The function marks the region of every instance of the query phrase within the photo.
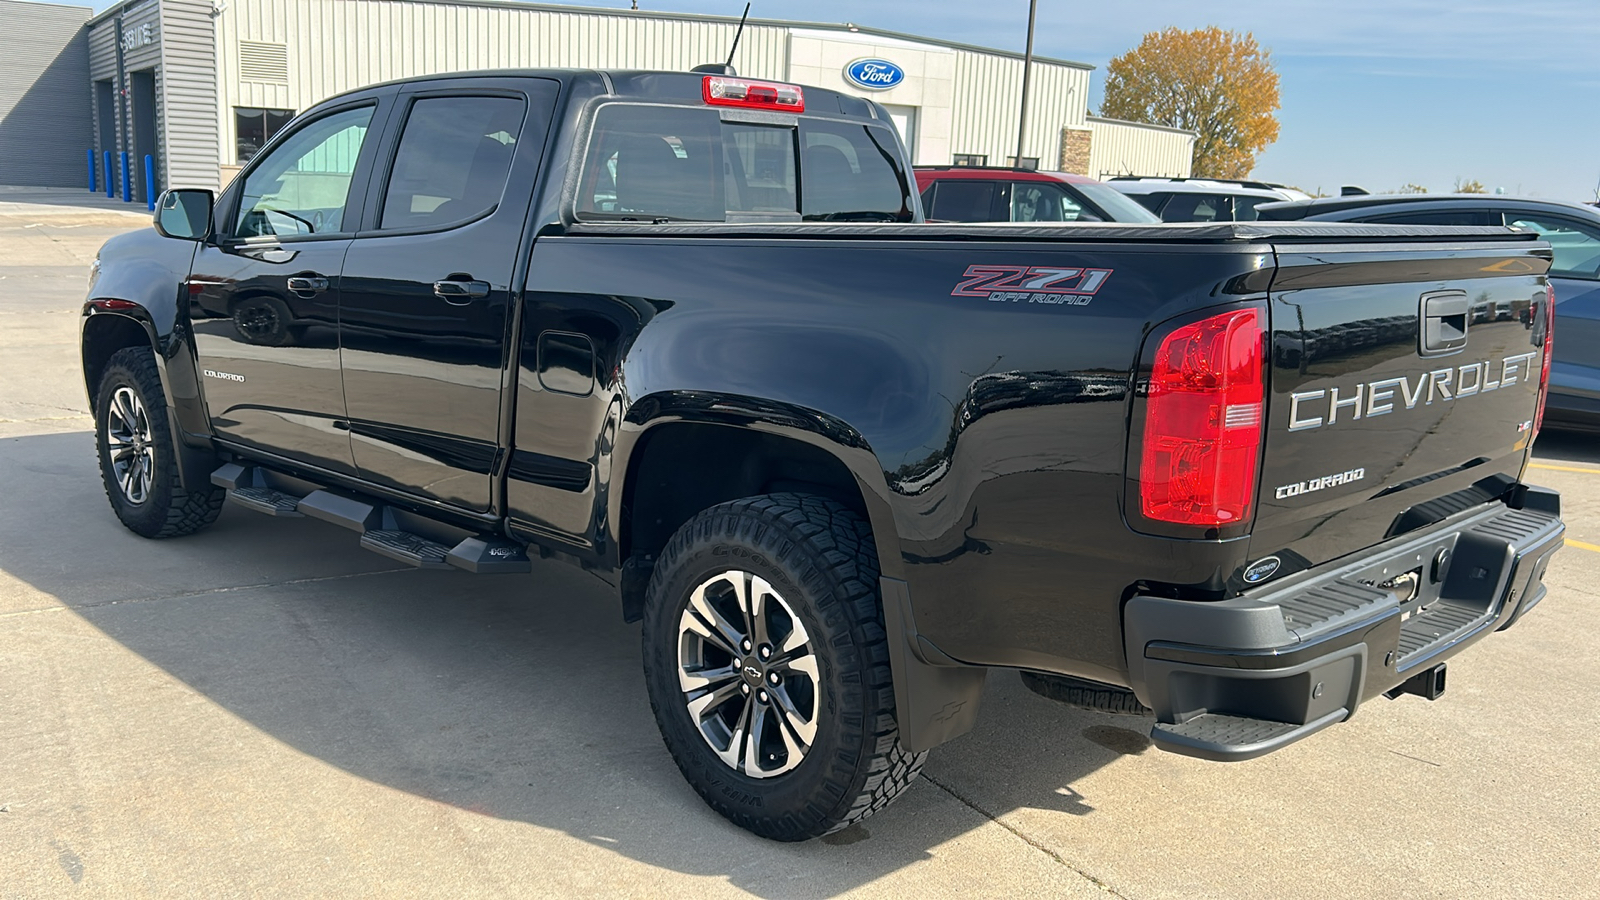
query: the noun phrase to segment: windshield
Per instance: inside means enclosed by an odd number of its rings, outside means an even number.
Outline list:
[[[1158,223],[1162,220],[1127,195],[1110,186],[1100,183],[1073,183],[1071,187],[1080,192],[1093,203],[1109,214],[1113,221],[1128,223]]]

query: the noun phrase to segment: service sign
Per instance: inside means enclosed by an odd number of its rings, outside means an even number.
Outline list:
[[[900,84],[905,78],[905,71],[898,65],[887,60],[876,58],[862,58],[851,62],[844,68],[844,78],[854,85],[871,90],[887,90]]]

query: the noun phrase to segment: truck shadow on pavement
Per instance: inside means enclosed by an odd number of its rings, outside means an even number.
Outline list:
[[[661,743],[643,686],[637,626],[625,624],[608,589],[589,575],[556,563],[537,564],[532,577],[395,570],[387,559],[360,550],[352,533],[312,520],[275,520],[230,506],[214,528],[189,538],[151,543],[126,532],[113,518],[100,488],[88,433],[0,439],[0,489],[9,499],[0,515],[0,568],[45,594],[35,606],[65,604],[99,631],[266,735],[352,775],[479,814],[554,829],[637,861],[691,875],[721,877],[739,888],[767,896],[827,898],[933,856],[933,849],[1021,806],[1091,816],[1095,808],[1072,789],[1077,780],[1125,755],[1146,753],[1148,721],[1075,711],[1032,695],[1011,672],[993,672],[977,731],[933,752],[927,774],[896,805],[840,835],[796,846],[767,842],[737,829],[706,808],[680,776]],[[184,768],[184,747],[175,745],[160,765]],[[130,704],[131,718],[161,714]]]

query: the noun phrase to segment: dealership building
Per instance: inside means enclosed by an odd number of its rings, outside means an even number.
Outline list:
[[[128,0],[97,15],[79,6],[0,1],[0,183],[71,185],[85,182],[91,153],[102,189],[109,152],[114,186],[121,185],[121,153],[129,153],[133,199],[145,198],[144,156],[151,156],[154,187],[219,187],[295,114],[335,94],[377,82],[450,71],[550,67],[681,70],[726,59],[739,23],[736,18],[476,0]],[[823,87],[874,99],[887,108],[918,165],[1012,165],[1015,159],[1024,61],[1021,54],[854,25],[750,19],[732,61],[742,76]],[[1189,132],[1087,115],[1092,65],[1038,56],[1033,59],[1022,164],[1104,177],[1120,174],[1188,176],[1195,136]]]

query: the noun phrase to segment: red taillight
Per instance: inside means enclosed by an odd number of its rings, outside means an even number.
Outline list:
[[[1263,426],[1265,383],[1262,353],[1263,335],[1262,312],[1251,309],[1223,313],[1176,329],[1163,340],[1155,356],[1148,393],[1139,479],[1142,514],[1149,519],[1177,524],[1214,527],[1242,523],[1252,515]]]
[[[803,112],[805,108],[803,92],[799,86],[718,76],[706,76],[703,81],[703,99],[707,104],[776,110],[797,113]]]
[[[1553,354],[1553,332],[1555,317],[1555,294],[1553,286],[1547,285],[1544,315],[1543,356],[1536,412],[1532,434],[1536,437],[1542,425],[1549,388],[1549,384]]]
[[[113,298],[97,299],[89,301],[89,305],[96,309],[103,311],[118,311],[138,309],[140,304],[130,301]]]

